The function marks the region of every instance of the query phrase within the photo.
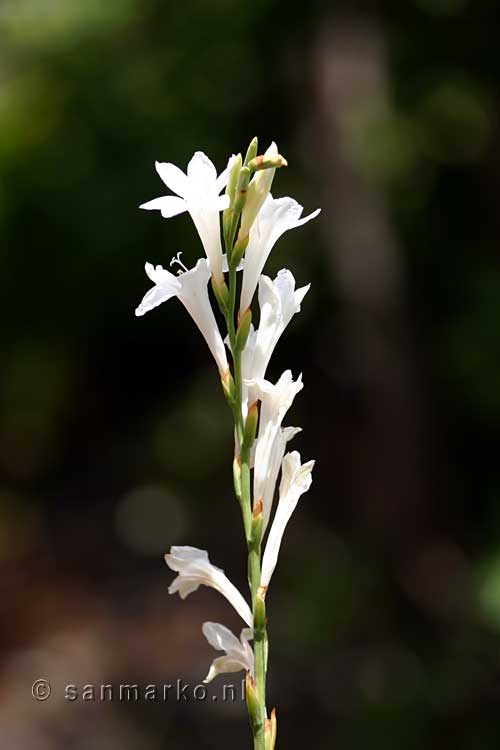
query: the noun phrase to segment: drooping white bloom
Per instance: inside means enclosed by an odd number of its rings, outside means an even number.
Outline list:
[[[287,524],[296,506],[301,495],[309,489],[312,481],[311,473],[315,462],[309,461],[301,465],[301,458],[299,452],[295,451],[285,455],[282,464],[282,475],[279,493],[279,501],[267,541],[263,558],[260,585],[265,590],[268,586],[277,562],[281,542]]]
[[[270,193],[262,207],[250,231],[248,248],[246,249],[240,305],[240,313],[243,314],[250,305],[260,276],[269,255],[276,242],[287,230],[301,226],[317,216],[321,211],[318,209],[305,217],[301,218],[303,207],[290,197],[274,199]]]
[[[248,642],[253,638],[253,628],[244,628],[241,632],[239,639],[226,627],[219,623],[205,622],[202,627],[202,631],[210,645],[217,650],[226,652],[225,656],[215,658],[203,683],[210,683],[218,674],[236,672],[243,669],[253,674],[254,668],[254,653]]]
[[[178,592],[181,598],[185,599],[188,595],[197,590],[200,585],[208,586],[218,591],[227,599],[249,627],[253,627],[253,617],[249,606],[238,589],[234,586],[221,569],[210,563],[208,553],[204,550],[188,546],[172,546],[169,554],[165,554],[165,561],[170,568],[178,574],[168,589],[170,594]]]
[[[217,177],[216,169],[211,160],[202,152],[198,151],[193,156],[188,165],[186,174],[173,164],[156,162],[156,170],[166,186],[176,194],[175,196],[163,196],[142,204],[140,208],[148,210],[160,210],[163,218],[169,218],[187,211],[191,216],[204,247],[213,274],[218,283],[223,279],[222,264],[222,251],[219,212],[229,206],[229,196],[220,194],[227,182],[228,174],[235,156],[231,157],[225,170]]]
[[[258,437],[256,443],[254,462],[254,503],[262,498],[263,506],[263,516],[264,530],[267,525],[270,516],[275,484],[286,442],[296,434],[298,428],[290,428],[282,431],[281,424],[296,395],[303,387],[301,376],[294,382],[291,371],[287,369],[274,385],[266,380],[260,379],[245,381],[252,391],[261,401],[261,406]]]
[[[200,330],[208,345],[217,364],[222,378],[228,370],[228,363],[225,349],[215,317],[209,299],[207,286],[211,271],[205,258],[198,260],[195,267],[176,276],[159,265],[155,267],[147,262],[145,266],[146,274],[154,282],[155,286],[147,292],[142,301],[135,311],[136,316],[141,316],[176,295],[189,313]]]
[[[295,280],[293,275],[288,269],[281,269],[273,282],[269,277],[262,275],[259,280],[259,295],[260,317],[259,327],[257,331],[250,334],[242,356],[242,367],[243,377],[247,379],[255,379],[264,378],[270,359],[278,341],[294,314],[300,311],[301,303],[310,288],[310,284],[295,291]],[[250,394],[249,402],[254,400]]]

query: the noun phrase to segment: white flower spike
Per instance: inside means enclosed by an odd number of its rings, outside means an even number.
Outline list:
[[[253,627],[253,618],[251,610],[242,595],[226,576],[224,571],[210,563],[208,553],[204,550],[188,546],[172,546],[169,553],[165,555],[165,560],[170,569],[178,574],[168,589],[170,594],[178,592],[183,600],[190,594],[198,589],[201,584],[215,589],[227,599],[249,627]]]
[[[269,194],[260,211],[250,231],[249,242],[245,255],[245,265],[244,269],[240,305],[240,314],[242,315],[250,305],[261,273],[272,249],[279,238],[288,230],[301,226],[314,218],[320,213],[320,208],[305,217],[301,218],[303,207],[290,197],[286,197],[275,199]]]
[[[290,371],[286,370],[274,385],[268,381],[261,379],[246,381],[251,391],[262,403],[260,414],[259,431],[255,449],[253,490],[254,504],[261,498],[263,505],[263,529],[265,529],[269,520],[276,481],[286,444],[297,432],[297,428],[289,428],[282,430],[281,426],[284,416],[292,404],[296,395],[303,387],[301,376],[294,382]]]
[[[175,164],[156,162],[156,170],[166,186],[176,194],[175,196],[163,196],[144,203],[139,207],[148,210],[160,210],[163,218],[169,218],[187,211],[191,216],[199,235],[209,262],[211,271],[219,285],[223,278],[219,212],[229,206],[229,196],[220,194],[226,185],[230,168],[235,157],[231,157],[225,170],[217,177],[215,166],[203,152],[197,151],[189,162],[186,175]]]
[[[276,565],[283,535],[287,524],[302,494],[309,490],[312,482],[311,473],[315,463],[313,460],[301,465],[301,458],[299,452],[295,451],[284,456],[282,467],[282,478],[280,484],[279,501],[267,541],[263,558],[260,585],[262,592],[266,591]]]
[[[136,316],[141,316],[174,296],[178,297],[191,316],[203,335],[217,364],[221,377],[225,377],[228,370],[228,363],[225,349],[215,317],[209,299],[207,285],[211,274],[206,259],[202,258],[198,260],[195,267],[176,276],[162,267],[146,263],[145,267],[146,273],[155,286],[147,292],[142,301],[135,311]]]
[[[236,672],[242,670],[249,671],[252,675],[254,671],[254,653],[248,642],[253,638],[253,628],[244,628],[241,632],[239,639],[226,627],[218,623],[205,622],[202,627],[202,631],[210,645],[217,650],[226,652],[225,656],[218,657],[213,661],[204,683],[209,683],[219,674]]]

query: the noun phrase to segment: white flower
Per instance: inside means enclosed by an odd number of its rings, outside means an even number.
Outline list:
[[[226,627],[218,623],[205,622],[202,627],[202,631],[208,641],[216,650],[225,651],[226,655],[214,659],[207,676],[204,680],[205,684],[211,682],[218,674],[223,673],[237,672],[243,669],[253,674],[254,668],[254,653],[248,642],[253,638],[253,628],[244,628],[241,632],[239,639]]]
[[[254,491],[261,494],[253,494],[256,498],[261,497],[263,504],[263,535],[267,527],[269,520],[273,503],[277,478],[281,467],[286,448],[287,443],[297,435],[302,429],[298,427],[280,427],[274,435],[274,440],[271,435],[271,443],[267,457],[268,462],[266,466],[258,469],[254,469]],[[264,446],[260,452],[264,454]],[[257,460],[261,460],[261,456],[257,456]]]
[[[216,169],[210,159],[203,152],[197,151],[188,164],[187,175],[173,164],[156,162],[156,170],[167,187],[174,192],[177,196],[163,196],[142,204],[140,208],[151,210],[160,210],[163,218],[169,218],[186,211],[190,213],[204,247],[213,274],[218,284],[223,278],[219,212],[229,206],[229,195],[218,195],[226,185],[229,171],[235,156],[231,157],[225,170],[217,177]]]
[[[309,489],[312,481],[311,473],[315,462],[311,460],[301,466],[301,458],[299,452],[295,451],[284,456],[282,467],[282,476],[279,493],[279,501],[267,541],[263,558],[260,585],[266,591],[277,562],[281,542],[286,526],[295,508],[301,495]]]
[[[249,627],[253,627],[253,617],[249,606],[239,591],[230,581],[221,569],[210,563],[207,551],[188,546],[173,546],[165,557],[166,564],[178,575],[168,589],[170,594],[178,592],[181,598],[185,599],[188,595],[197,590],[201,584],[215,589],[227,599]]]
[[[281,335],[295,313],[299,312],[301,303],[309,289],[310,284],[295,291],[295,280],[293,275],[288,269],[281,269],[273,281],[267,276],[261,276],[259,282],[259,296],[260,316],[259,329],[255,332],[251,332],[242,356],[242,367],[243,377],[247,379],[256,379],[264,377],[272,354]],[[250,403],[254,400],[250,395]]]
[[[298,428],[289,428],[282,430],[281,425],[284,417],[293,402],[296,394],[304,387],[300,375],[297,381],[293,381],[291,371],[287,370],[282,375],[275,385],[263,379],[245,381],[255,395],[262,402],[259,423],[259,429],[254,458],[254,479],[253,483],[254,495],[254,503],[261,499],[263,503],[263,522],[265,531],[270,515],[275,485],[286,443],[297,433]]]
[[[263,205],[250,231],[249,242],[245,255],[245,265],[243,277],[240,306],[240,313],[243,314],[250,305],[261,273],[273,246],[283,233],[290,229],[301,226],[314,218],[320,213],[320,209],[301,219],[303,207],[291,198],[287,197],[276,199],[269,195]]]
[[[210,275],[210,271],[206,259],[202,258],[198,260],[195,267],[176,276],[159,265],[155,267],[147,262],[145,268],[148,277],[154,282],[155,286],[147,292],[142,301],[135,311],[136,316],[141,316],[176,295],[189,313],[200,330],[206,341],[218,366],[222,378],[228,370],[228,363],[225,349],[209,299],[207,285]]]

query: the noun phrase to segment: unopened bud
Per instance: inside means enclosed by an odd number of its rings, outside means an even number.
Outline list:
[[[224,315],[226,314],[229,308],[229,291],[224,279],[224,278],[218,282],[212,274],[211,281],[213,291],[218,303],[219,307]]]
[[[231,255],[231,266],[237,268],[243,257],[247,248],[249,242],[249,238],[248,234],[243,237],[238,236],[238,238]]]
[[[277,731],[277,726],[276,711],[273,707],[271,714],[271,718],[265,720],[265,750],[274,750],[276,741]]]
[[[247,165],[251,172],[272,168],[274,169],[289,166],[287,161],[280,153],[275,155],[260,155],[251,160]]]
[[[259,416],[258,401],[255,401],[249,408],[245,422],[243,442],[243,445],[246,451],[250,451],[251,448],[255,439]]]
[[[234,208],[235,213],[239,214],[242,210],[245,204],[247,197],[248,188],[250,180],[250,170],[245,166],[240,169],[235,193]]]
[[[230,197],[230,208],[234,204],[235,193],[238,181],[239,174],[242,167],[242,157],[239,153],[235,158],[232,166],[229,172],[227,185],[225,193]]]
[[[250,330],[252,319],[252,313],[249,307],[241,317],[240,316],[238,327],[236,334],[235,347],[235,352],[242,352],[246,344]]]
[[[263,639],[264,637],[266,622],[266,608],[264,598],[257,592],[255,599],[254,610],[254,638],[258,641]]]
[[[236,220],[234,216],[234,204],[239,174],[242,166],[242,158],[240,153],[235,158],[232,166],[229,172],[227,185],[225,191],[230,200],[229,207],[223,211],[223,233],[226,246],[228,249],[232,243],[231,232]]]
[[[267,168],[261,168],[255,174],[249,185],[242,213],[241,221],[240,236],[242,238],[248,235],[261,207],[269,194],[275,173],[276,167],[271,166]],[[276,158],[280,156],[277,151],[277,146],[273,143],[266,151],[262,159],[268,161]]]
[[[252,546],[258,547],[260,544],[262,539],[263,523],[263,506],[262,499],[258,499],[254,504],[252,515],[250,542]]]
[[[250,672],[247,672],[246,677],[246,702],[251,724],[255,731],[261,723],[259,719],[260,711],[258,692],[256,684]]]
[[[256,157],[258,148],[258,140],[255,136],[250,143],[246,153],[244,164],[246,166]]]
[[[234,401],[235,393],[235,386],[233,378],[229,369],[229,367],[221,376],[221,381],[223,390],[227,400],[231,405]]]

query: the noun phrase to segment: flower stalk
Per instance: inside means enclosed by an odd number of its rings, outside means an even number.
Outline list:
[[[239,639],[222,624],[205,622],[201,630],[212,647],[226,653],[214,660],[204,681],[208,682],[221,673],[246,670],[246,697],[255,750],[274,750],[276,739],[276,713],[274,708],[269,719],[266,707],[266,679],[268,655],[267,619],[265,598],[277,560],[284,531],[301,495],[310,488],[313,460],[302,464],[298,452],[285,453],[287,444],[301,429],[282,426],[283,418],[303,384],[287,370],[274,384],[265,379],[269,359],[283,331],[297,311],[310,286],[295,290],[295,278],[284,268],[273,281],[261,273],[274,244],[285,231],[303,225],[318,214],[319,210],[302,219],[302,207],[291,198],[273,199],[270,190],[276,170],[288,164],[273,142],[264,154],[259,156],[257,138],[252,139],[243,161],[241,154],[230,158],[226,168],[218,177],[213,163],[201,152],[195,153],[185,174],[171,163],[157,163],[157,172],[174,195],[163,196],[141,205],[148,210],[159,210],[165,219],[188,211],[197,229],[206,255],[189,271],[176,256],[173,262],[181,266],[177,275],[146,263],[146,272],[155,285],[146,295],[135,313],[140,316],[176,295],[201,331],[217,364],[224,394],[233,415],[235,439],[233,466],[234,493],[240,506],[247,550],[250,605],[222,570],[211,563],[207,552],[194,547],[173,547],[165,557],[168,566],[177,574],[168,591],[184,598],[204,584],[221,593],[246,623]],[[217,304],[226,324],[230,364],[206,288],[209,278]],[[260,314],[258,331],[252,324],[251,302],[258,287]],[[271,523],[274,493],[280,470],[279,500]],[[270,527],[264,552],[261,547],[269,523]],[[238,281],[238,271],[243,268],[241,286]],[[225,255],[222,251],[220,212]]]

